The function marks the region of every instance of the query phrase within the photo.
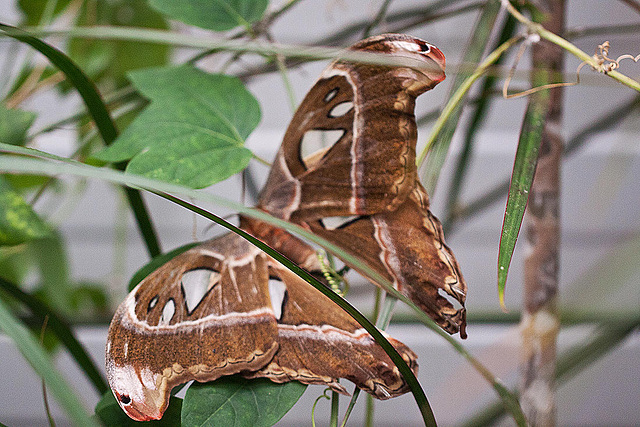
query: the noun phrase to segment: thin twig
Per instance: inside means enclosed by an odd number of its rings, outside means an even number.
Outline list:
[[[371,35],[373,30],[382,22],[385,17],[387,13],[388,8],[392,0],[385,0],[373,20],[368,24],[364,30],[363,34],[363,38],[367,38]]]
[[[640,3],[634,0],[619,0],[624,3],[628,6],[633,9],[637,12],[640,13]]]
[[[594,58],[565,39],[552,32],[547,30],[541,25],[533,22],[520,13],[508,0],[501,0],[502,4],[512,16],[525,25],[526,25],[529,31],[537,34],[541,37],[561,47],[578,58],[594,68],[596,70],[639,92],[640,92],[640,82],[636,81],[625,75],[617,71],[606,71]]]

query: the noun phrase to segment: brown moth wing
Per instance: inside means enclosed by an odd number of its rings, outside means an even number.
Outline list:
[[[333,230],[324,227],[322,221],[308,223],[308,227],[316,234],[323,237],[351,253],[362,258],[367,265],[388,278],[398,290],[414,302],[446,331],[453,334],[459,332],[464,339],[466,322],[464,306],[467,288],[457,262],[450,249],[445,244],[441,225],[439,221],[429,210],[429,202],[428,197],[422,186],[418,185],[411,194],[410,198],[394,211],[359,217]],[[442,294],[445,293],[452,297],[463,306],[457,310]]]
[[[278,348],[276,319],[271,306],[268,285],[268,271],[266,255],[235,234],[230,234],[196,247],[174,258],[148,276],[135,288],[118,308],[109,328],[106,357],[107,375],[111,387],[121,407],[132,418],[138,420],[160,419],[167,406],[170,392],[174,386],[192,380],[203,382],[242,371],[259,369],[270,361]],[[185,273],[193,271],[210,271],[207,292],[189,308]]]
[[[295,221],[316,219],[322,217],[370,214],[393,209],[405,200],[416,183],[415,149],[417,133],[414,112],[415,98],[444,79],[444,57],[438,49],[420,40],[404,35],[388,34],[367,39],[355,45],[350,49],[382,52],[416,59],[417,63],[434,65],[439,71],[420,71],[404,67],[396,68],[336,62],[329,66],[307,95],[291,121],[260,199],[259,207],[278,217]],[[305,160],[301,152],[301,146],[307,131],[331,130],[344,132],[339,140],[326,150]],[[352,108],[337,111],[346,104]]]
[[[359,324],[324,295],[278,263],[273,261],[270,267],[271,276],[280,279],[287,289],[282,304],[282,313],[278,323],[278,338],[280,346],[272,361],[265,368],[244,375],[251,378],[266,377],[275,382],[284,382],[295,380],[308,384],[324,384],[341,393],[347,394],[345,388],[338,382],[338,378],[345,378],[379,399],[387,399],[407,392],[409,388],[396,367],[385,352]],[[387,337],[413,371],[417,373],[417,356],[402,343],[392,338]]]
[[[312,273],[320,272],[322,268],[316,250],[308,244],[284,230],[262,221],[253,218],[240,216],[240,227],[251,234],[286,256],[289,259],[303,268]]]

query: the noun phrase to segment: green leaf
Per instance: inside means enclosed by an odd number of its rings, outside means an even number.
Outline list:
[[[213,426],[254,427],[271,426],[281,419],[301,397],[307,386],[296,381],[282,384],[277,384],[267,379],[257,379],[249,380],[236,375],[222,378],[214,382],[203,384],[194,383],[187,391],[185,396],[182,413],[182,424],[187,427],[194,426]]]
[[[132,73],[131,77],[135,87],[152,102],[112,145],[96,155],[98,159],[111,162],[118,162],[131,159],[126,171],[152,178],[196,188],[203,188],[223,180],[245,168],[251,157],[251,152],[243,146],[245,139],[257,125],[260,119],[260,111],[258,103],[237,78],[215,74],[208,74],[189,66],[152,69]]]
[[[78,403],[81,399],[77,396],[53,364],[50,357],[27,328],[11,313],[3,299],[0,298],[0,328],[11,338],[23,356],[38,375],[44,379],[48,391],[56,400],[67,414],[74,424],[85,426],[98,426],[99,424],[90,419],[82,405]]]
[[[505,310],[504,295],[509,266],[521,226],[536,168],[539,150],[541,142],[547,108],[548,91],[541,91],[531,97],[526,111],[516,153],[512,175],[504,217],[499,249],[498,268],[498,287],[500,303]]]
[[[36,113],[15,109],[8,109],[1,105],[0,106],[0,142],[1,142],[13,145],[24,145],[27,132],[33,123],[36,117]]]
[[[71,308],[75,315],[85,318],[93,318],[97,312],[106,316],[109,312],[109,308],[108,297],[105,291],[104,285],[97,283],[82,282],[75,284],[71,292]]]
[[[19,0],[18,5],[25,17],[24,25],[33,26],[39,25],[43,14],[48,5],[49,1],[37,0]],[[53,12],[54,17],[60,14],[71,2],[71,0],[56,0],[55,6]]]
[[[182,403],[182,399],[171,396],[169,405],[161,420],[144,422],[137,422],[128,417],[119,406],[111,390],[108,390],[102,397],[96,406],[94,419],[96,418],[106,427],[129,427],[143,425],[162,427],[179,427],[181,424],[180,418]]]
[[[0,245],[17,245],[32,240],[48,236],[52,230],[47,226],[24,200],[10,185],[3,176],[0,176]]]
[[[127,84],[126,74],[133,70],[164,65],[168,63],[170,50],[169,45],[154,43],[143,43],[136,41],[91,40],[83,38],[72,38],[69,44],[69,55],[97,84],[107,83],[112,86],[121,87]],[[78,18],[77,26],[91,26],[100,25],[116,27],[120,26],[140,28],[159,29],[165,30],[169,28],[168,24],[163,17],[149,6],[146,0],[116,0],[112,1],[84,2]]]
[[[173,250],[155,257],[148,263],[137,271],[132,277],[129,283],[128,288],[129,291],[133,290],[144,278],[171,259],[184,252],[194,247],[200,243],[194,242],[179,247]]]
[[[443,229],[448,230],[457,219],[459,204],[459,199],[472,157],[477,136],[481,127],[485,124],[487,113],[490,111],[492,102],[494,98],[491,94],[499,78],[494,75],[489,75],[483,78],[482,88],[480,91],[480,98],[463,132],[463,136],[464,144],[456,164],[455,171],[449,191],[447,203],[446,218],[443,222]],[[504,20],[498,39],[494,43],[491,49],[492,51],[496,49],[502,44],[512,37],[517,27],[517,21],[509,14]],[[501,64],[504,57],[499,57],[495,63],[496,65]]]
[[[223,31],[231,29],[237,26],[242,26],[248,29],[252,23],[261,18],[268,4],[268,0],[149,0],[150,5],[171,18],[182,21],[189,24],[216,31]]]
[[[53,309],[63,314],[68,315],[72,315],[72,299],[73,289],[70,282],[68,260],[66,247],[61,235],[55,229],[48,237],[34,241],[29,245],[38,268],[40,280],[38,290],[43,300],[47,302]]]
[[[23,281],[23,279],[28,273],[33,264],[33,260],[26,244],[17,248],[9,247],[0,247],[0,277],[17,283]]]

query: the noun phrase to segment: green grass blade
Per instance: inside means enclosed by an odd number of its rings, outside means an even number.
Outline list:
[[[441,170],[447,154],[465,103],[460,99],[446,121],[434,146],[426,162],[423,183],[428,193],[433,194]],[[470,41],[462,60],[462,64],[477,64],[481,59],[490,37],[496,19],[501,8],[499,0],[490,0],[484,6],[471,36]],[[456,92],[467,78],[471,76],[473,69],[463,69],[455,77],[449,92],[450,96]]]
[[[498,264],[498,288],[500,304],[505,311],[506,309],[504,302],[504,295],[509,267],[523,219],[537,164],[538,155],[544,128],[547,107],[548,90],[535,93],[530,99],[524,118],[515,159],[504,217],[499,249]]]
[[[464,141],[462,151],[456,165],[449,192],[446,208],[445,220],[443,226],[446,231],[450,229],[464,180],[471,158],[476,135],[482,125],[489,110],[493,98],[491,94],[498,79],[496,75],[485,76],[482,86],[479,99],[475,106],[475,110],[464,132]],[[516,20],[509,15],[504,22],[495,46],[493,50],[513,36],[516,28]],[[501,57],[496,60],[495,65],[501,64],[503,57]]]
[[[19,171],[36,170],[41,174],[72,173],[89,178],[100,178],[120,184],[144,187],[165,198],[215,222],[241,236],[268,254],[303,279],[311,284],[337,304],[366,329],[389,356],[400,372],[409,386],[427,426],[437,425],[426,396],[414,374],[399,354],[374,325],[354,307],[299,266],[254,237],[217,216],[187,202],[166,193],[172,192],[195,198],[202,197],[223,206],[230,207],[242,213],[297,233],[313,241],[319,242],[334,252],[341,251],[329,243],[296,226],[281,220],[277,220],[269,215],[256,209],[251,209],[215,196],[187,188],[117,171],[98,168],[76,162],[55,163],[47,161],[5,155],[0,157],[0,171]],[[401,300],[411,303],[408,299],[393,289],[390,283],[381,277],[381,283],[386,283],[390,291]],[[2,145],[1,150],[10,152],[15,151],[12,146]],[[434,329],[439,329],[431,319],[427,317]],[[344,258],[350,258],[347,253]]]
[[[102,394],[109,389],[107,384],[101,373],[83,346],[76,338],[67,322],[63,319],[54,311],[44,303],[30,294],[26,293],[13,283],[0,278],[0,289],[29,308],[31,314],[37,318],[39,323],[43,323],[46,316],[48,316],[48,330],[52,331],[66,348],[98,392]]]
[[[428,64],[411,59],[379,53],[362,51],[345,51],[344,49],[312,46],[288,45],[277,43],[266,43],[262,41],[232,40],[207,36],[202,37],[162,30],[155,30],[144,28],[97,26],[93,27],[78,27],[59,30],[43,29],[33,29],[34,34],[41,36],[62,35],[70,37],[106,40],[132,40],[151,43],[168,44],[179,47],[199,49],[218,49],[233,52],[251,52],[266,56],[280,55],[293,58],[314,59],[339,59],[344,61],[391,66],[406,66],[418,69],[437,69],[437,65]]]
[[[93,119],[100,134],[106,145],[112,144],[118,133],[114,123],[96,87],[68,56],[57,49],[24,31],[11,26],[0,23],[0,30],[5,34],[29,45],[44,55],[57,67],[62,71],[79,93]],[[125,191],[151,258],[161,253],[158,239],[140,193],[135,190],[129,188]]]
[[[90,417],[80,402],[81,398],[75,394],[73,390],[57,370],[48,354],[31,333],[11,312],[4,300],[0,298],[0,327],[13,341],[19,350],[38,375],[43,378],[47,386],[48,391],[52,394],[74,424],[80,426],[99,426]]]

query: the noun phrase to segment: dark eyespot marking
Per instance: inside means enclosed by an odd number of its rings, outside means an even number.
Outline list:
[[[127,405],[131,403],[131,398],[127,395],[124,394],[120,396],[120,400],[122,404]]]
[[[420,49],[421,52],[425,53],[429,53],[431,50],[431,45],[420,40],[415,39],[417,40],[414,41],[419,45]]]

